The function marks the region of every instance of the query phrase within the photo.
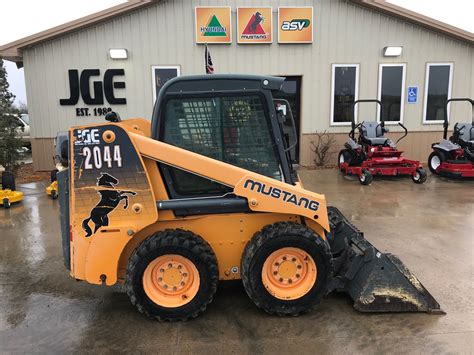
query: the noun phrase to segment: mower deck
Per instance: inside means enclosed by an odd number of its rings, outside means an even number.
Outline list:
[[[380,157],[365,161],[360,166],[351,166],[347,163],[341,163],[340,166],[342,172],[349,175],[361,175],[364,170],[368,170],[372,175],[387,176],[395,176],[406,175],[415,176],[417,170],[422,168],[421,164],[417,161],[406,159],[402,157]]]
[[[0,190],[0,206],[2,206],[6,208],[9,208],[11,204],[19,202],[23,200],[23,192],[10,190],[6,189],[8,190]]]
[[[456,178],[465,178],[474,177],[474,164],[468,161],[462,162],[451,162],[447,161],[449,162],[444,162],[436,169],[436,173],[442,176]]]

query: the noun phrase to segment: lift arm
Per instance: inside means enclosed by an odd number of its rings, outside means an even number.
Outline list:
[[[306,217],[321,225],[326,231],[330,231],[328,219],[326,201],[324,195],[317,194],[297,186],[291,185],[208,157],[173,146],[129,131],[128,133],[141,156],[178,168],[217,182],[232,188],[235,195],[246,198],[250,209],[257,212],[265,212],[294,214]]]

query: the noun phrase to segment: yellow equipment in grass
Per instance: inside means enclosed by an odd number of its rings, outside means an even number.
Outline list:
[[[76,127],[57,137],[57,155],[63,167],[58,174],[61,230],[65,263],[73,279],[106,285],[123,284],[132,303],[140,312],[159,320],[176,321],[194,318],[204,311],[215,295],[219,281],[241,279],[248,295],[259,308],[276,315],[297,315],[310,311],[331,291],[344,291],[352,297],[356,309],[366,312],[440,311],[440,305],[396,256],[379,252],[336,208],[327,206],[325,196],[303,188],[293,168],[291,154],[296,144],[296,129],[289,102],[272,97],[282,88],[284,78],[241,75],[206,75],[174,78],[161,87],[151,122],[141,119],[122,120],[113,112],[106,116],[107,123]]]
[[[57,174],[58,170],[56,169],[51,171],[51,182],[49,186],[45,189],[47,195],[51,197],[54,200],[58,198],[58,189]]]
[[[19,202],[23,200],[23,192],[16,191],[16,185],[14,177],[12,173],[6,171],[2,173],[2,189],[0,189],[0,206],[6,209],[9,209],[13,203]]]

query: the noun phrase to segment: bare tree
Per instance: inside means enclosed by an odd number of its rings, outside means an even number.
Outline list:
[[[311,150],[315,153],[315,160],[314,158],[315,165],[319,167],[327,165],[331,158],[334,152],[331,152],[331,148],[333,147],[336,142],[334,136],[325,131],[315,133],[316,139],[310,142],[311,146]]]

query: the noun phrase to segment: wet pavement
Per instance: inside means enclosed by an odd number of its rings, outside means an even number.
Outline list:
[[[63,264],[60,241],[57,202],[47,198],[43,191],[46,184],[27,184],[20,187],[26,195],[24,201],[8,210],[0,210],[0,353],[21,352],[90,352],[231,353],[427,353],[474,353],[474,241],[474,182],[452,182],[430,176],[426,185],[415,185],[410,178],[375,180],[371,186],[361,186],[358,181],[343,177],[334,170],[305,171],[299,172],[307,189],[326,194],[329,204],[336,206],[364,232],[367,239],[382,251],[389,251],[399,256],[437,300],[447,314],[443,316],[423,314],[362,314],[354,310],[348,297],[341,294],[330,295],[310,314],[295,318],[279,318],[268,315],[257,309],[246,295],[240,282],[221,283],[214,301],[200,318],[186,323],[160,323],[149,320],[137,312],[118,287],[111,288],[91,285],[71,279]]]

